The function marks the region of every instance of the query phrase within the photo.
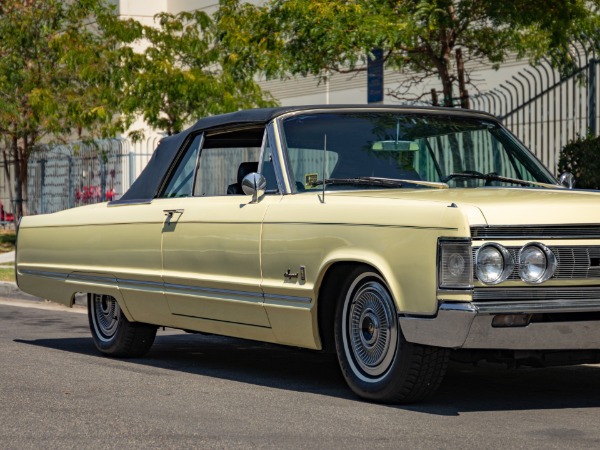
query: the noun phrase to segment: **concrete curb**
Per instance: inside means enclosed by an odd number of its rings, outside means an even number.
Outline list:
[[[14,282],[0,282],[0,298],[13,299],[25,300],[36,301],[44,301],[43,299],[30,295],[20,290]]]

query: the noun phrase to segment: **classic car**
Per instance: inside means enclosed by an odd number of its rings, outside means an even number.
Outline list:
[[[70,306],[76,293],[87,293],[89,324],[98,351],[117,357],[141,356],[151,348],[158,326],[262,341],[337,353],[341,371],[352,391],[367,400],[398,403],[419,401],[437,390],[451,357],[464,361],[486,360],[541,365],[600,361],[600,193],[566,189],[496,118],[483,113],[452,109],[379,106],[309,106],[257,109],[204,118],[184,132],[162,140],[141,175],[120,199],[51,214],[24,217],[19,225],[16,264],[18,285],[23,291]]]

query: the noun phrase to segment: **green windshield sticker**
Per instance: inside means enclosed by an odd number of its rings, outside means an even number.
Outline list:
[[[305,177],[305,188],[308,189],[315,188],[314,183],[318,182],[318,173],[307,173],[309,174],[305,174],[304,179]]]

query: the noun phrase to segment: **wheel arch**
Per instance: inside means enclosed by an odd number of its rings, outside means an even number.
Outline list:
[[[121,310],[127,319],[131,322],[135,322],[133,317],[127,308],[126,303],[119,289],[115,288],[108,288],[104,289],[100,287],[91,287],[87,289],[80,292],[85,293],[87,297],[88,301],[88,308],[89,306],[90,296],[95,294],[102,295],[107,295],[113,297],[117,302]],[[76,293],[74,293],[73,296],[74,297]]]
[[[353,259],[343,259],[331,262],[322,272],[319,283],[317,298],[317,321],[319,337],[323,350],[327,352],[335,352],[334,331],[333,327],[337,302],[339,299],[339,292],[336,287],[340,284],[336,280],[343,279],[349,275],[354,269],[361,266],[378,274],[385,282],[396,305],[397,311],[400,311],[399,306],[398,299],[390,286],[389,280],[390,274],[386,277],[385,272],[371,262]]]

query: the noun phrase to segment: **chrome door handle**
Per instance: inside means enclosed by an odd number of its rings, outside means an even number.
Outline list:
[[[185,211],[182,209],[173,209],[171,210],[165,210],[163,211],[166,216],[167,216],[166,221],[166,225],[170,225],[171,221],[172,217],[173,219],[174,214],[181,214]]]

